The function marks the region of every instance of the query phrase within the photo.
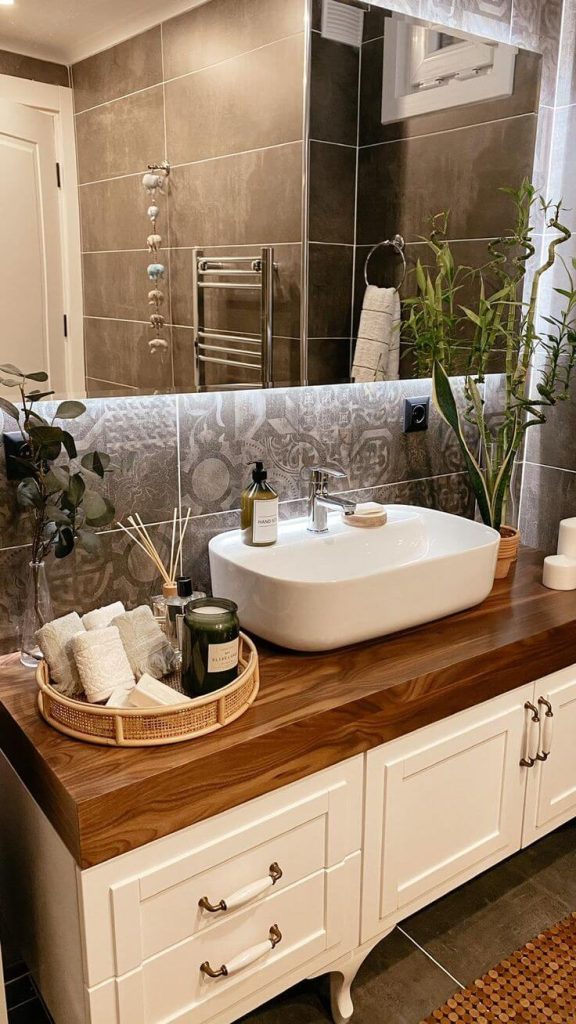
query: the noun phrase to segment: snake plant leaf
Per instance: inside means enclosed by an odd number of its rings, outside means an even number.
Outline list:
[[[513,468],[514,458],[517,450],[516,435],[517,417],[516,415],[513,428],[508,446],[504,454],[498,474],[494,483],[491,506],[492,510],[492,524],[495,529],[499,529],[501,525],[503,506],[505,497],[508,489]]]
[[[444,367],[436,360],[433,367],[433,399],[436,407],[444,420],[454,432],[462,452],[473,489],[483,521],[487,525],[492,525],[492,512],[488,493],[483,473],[476,459],[470,450],[465,439],[456,402],[452,390],[449,377]]]

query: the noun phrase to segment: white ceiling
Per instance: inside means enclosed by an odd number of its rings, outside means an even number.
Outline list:
[[[0,6],[0,48],[66,64],[74,62],[151,27],[161,21],[198,5],[208,0],[15,0],[14,6]]]

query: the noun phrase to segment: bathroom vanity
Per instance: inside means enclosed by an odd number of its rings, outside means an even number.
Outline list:
[[[402,919],[576,815],[576,594],[548,591],[540,585],[542,555],[525,549],[512,579],[498,584],[482,606],[396,636],[324,654],[296,654],[261,645],[261,692],[251,712],[219,733],[185,744],[151,750],[107,749],[70,740],[48,728],[36,711],[34,678],[14,661],[0,670],[0,828],[3,842],[1,897],[23,951],[57,1024],[227,1024],[303,978],[331,972],[334,1017],[339,1024],[351,1015],[350,984],[367,952]]]

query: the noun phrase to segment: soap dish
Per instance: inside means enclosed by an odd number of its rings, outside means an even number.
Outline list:
[[[386,508],[378,503],[367,502],[357,506],[356,512],[352,514],[342,516],[343,522],[348,525],[363,528],[371,528],[383,526],[387,523],[387,513]]]
[[[45,661],[40,661],[36,674],[39,689],[38,706],[42,716],[48,724],[64,734],[83,741],[110,746],[133,747],[154,746],[182,742],[216,731],[243,715],[253,703],[259,690],[259,667],[257,650],[252,640],[241,632],[239,662],[241,671],[237,678],[225,687],[199,698],[187,699],[184,703],[151,708],[113,708],[92,704],[64,696],[51,685],[48,666]]]

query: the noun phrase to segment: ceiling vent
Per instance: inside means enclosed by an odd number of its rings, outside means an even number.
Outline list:
[[[362,42],[364,13],[360,8],[333,0],[323,0],[322,9],[322,22],[321,31],[323,37],[360,48]]]

